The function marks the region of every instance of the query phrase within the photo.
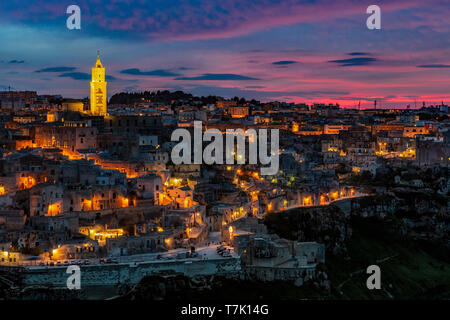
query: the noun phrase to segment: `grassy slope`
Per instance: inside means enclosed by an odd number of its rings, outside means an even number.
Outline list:
[[[328,256],[326,264],[333,289],[331,293],[334,298],[343,299],[387,299],[391,298],[398,299],[450,299],[450,265],[433,257],[421,250],[417,244],[402,241],[391,235],[389,224],[376,222],[368,219],[352,222],[354,233],[349,244],[349,255],[352,259],[347,259],[337,256]],[[381,276],[382,290],[367,290],[366,285],[367,275],[364,268],[372,264],[378,264],[381,269]],[[341,287],[342,295],[336,289],[342,282],[348,278],[348,273],[363,269],[362,273],[355,275]],[[390,260],[380,263],[375,260],[393,256]]]

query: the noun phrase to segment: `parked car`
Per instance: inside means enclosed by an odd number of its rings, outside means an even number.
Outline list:
[[[78,260],[77,263],[78,265],[82,265],[82,260]]]
[[[112,259],[110,258],[106,258],[105,261],[107,263],[112,263]]]
[[[70,263],[71,265],[75,265],[76,263],[76,261],[75,260],[71,260]]]
[[[90,263],[90,262],[87,258],[84,262],[85,265],[89,265]]]
[[[112,263],[116,263],[117,264],[118,263],[118,259],[117,258],[113,258],[111,259]]]
[[[50,262],[49,264],[50,266],[54,266],[54,262]]]
[[[69,262],[68,261],[64,261],[64,266],[68,266],[69,264]]]
[[[58,266],[62,266],[62,264],[59,260],[56,265]]]
[[[40,262],[39,265],[40,266],[45,266],[45,263],[44,262]]]

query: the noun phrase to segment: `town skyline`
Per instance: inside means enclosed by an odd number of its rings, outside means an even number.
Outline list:
[[[446,45],[446,23],[440,20],[448,7],[421,7],[420,2],[397,1],[397,5],[372,5],[374,18],[355,32],[353,23],[366,15],[350,0],[327,5],[320,0],[297,7],[295,1],[243,5],[227,0],[221,5],[210,2],[187,0],[175,9],[170,1],[155,2],[156,19],[142,7],[147,1],[105,1],[103,6],[82,1],[69,7],[66,28],[60,25],[66,17],[54,1],[38,1],[22,10],[17,1],[0,4],[11,11],[0,26],[6,45],[0,47],[0,83],[7,83],[0,92],[0,300],[53,300],[180,301],[184,307],[169,306],[178,315],[267,315],[278,311],[265,301],[293,301],[296,309],[302,300],[433,300],[450,298],[450,123]],[[293,42],[282,39],[314,26],[307,34],[316,37],[321,27],[334,29],[308,46],[286,49]],[[412,18],[407,13],[439,20],[430,39],[422,23],[403,25]],[[191,300],[204,301],[212,298],[227,307],[191,308]],[[348,29],[352,43],[328,38]],[[226,304],[232,299],[253,301],[246,308]],[[335,13],[348,17],[334,31]],[[156,35],[146,27],[163,25]],[[276,30],[287,31],[278,38],[272,36]],[[422,34],[398,34],[400,29]],[[44,10],[48,24],[40,24]],[[267,19],[253,26],[259,16]],[[196,21],[201,11],[206,19]],[[300,23],[296,14],[307,20]],[[265,40],[257,39],[263,31]]]

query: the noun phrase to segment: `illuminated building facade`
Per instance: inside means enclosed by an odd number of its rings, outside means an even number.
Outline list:
[[[103,116],[107,114],[107,99],[106,101],[107,93],[107,83],[105,80],[105,70],[102,65],[98,52],[97,60],[95,65],[92,69],[92,80],[90,84],[90,110],[92,115],[97,116]]]

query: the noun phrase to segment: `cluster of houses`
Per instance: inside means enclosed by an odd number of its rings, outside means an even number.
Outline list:
[[[374,174],[388,162],[448,166],[450,160],[448,106],[433,106],[416,110],[365,110],[343,109],[336,105],[312,105],[274,102],[264,103],[218,99],[213,103],[194,97],[166,102],[143,99],[127,104],[109,104],[107,114],[93,114],[87,102],[42,95],[30,91],[0,96],[0,248],[1,264],[25,264],[38,258],[47,261],[71,259],[88,259],[165,251],[178,248],[189,248],[207,242],[212,232],[220,232],[223,241],[232,246],[256,277],[269,272],[273,278],[282,277],[278,272],[295,277],[299,269],[324,261],[324,247],[317,243],[292,243],[269,235],[260,223],[248,222],[262,218],[269,212],[281,212],[295,207],[324,206],[339,200],[364,195],[365,191],[342,183],[348,177],[367,173]],[[214,128],[223,132],[227,129],[280,129],[280,157],[278,173],[268,176],[260,176],[258,165],[251,164],[227,165],[173,164],[170,158],[172,147],[171,134],[177,127],[193,130],[193,121],[202,121],[204,130]],[[277,264],[281,269],[277,271],[269,268]]]

